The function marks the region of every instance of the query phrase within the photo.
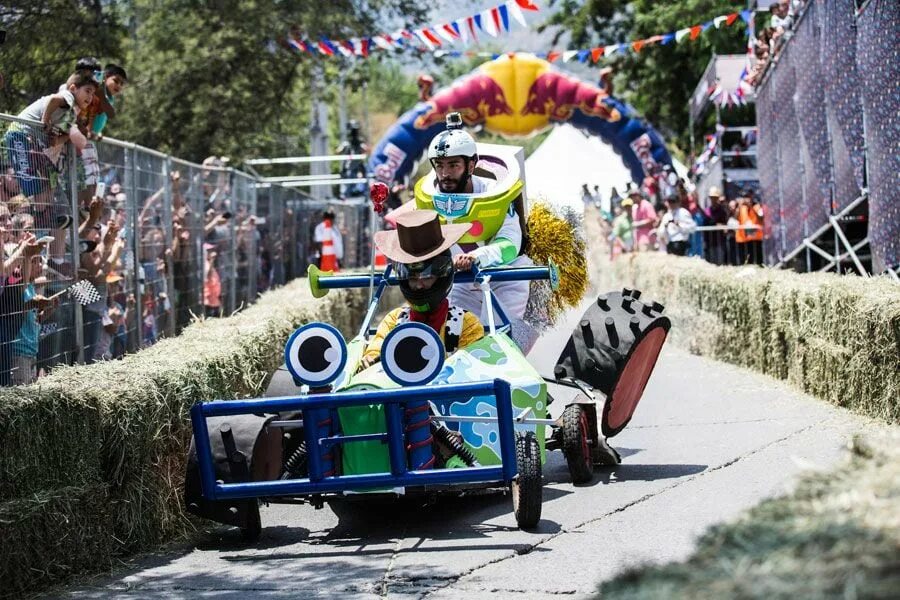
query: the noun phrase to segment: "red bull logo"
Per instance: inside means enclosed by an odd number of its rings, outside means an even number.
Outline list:
[[[529,89],[526,102],[521,112],[522,115],[544,115],[555,121],[568,121],[577,109],[588,116],[598,117],[613,123],[621,118],[619,111],[602,101],[609,96],[605,91],[595,86],[580,81],[556,71],[547,71],[538,76]]]
[[[645,174],[653,174],[658,170],[658,166],[657,162],[652,155],[652,142],[649,135],[645,133],[631,142],[630,146],[640,161]]]
[[[476,73],[457,84],[436,94],[428,102],[428,109],[414,121],[414,126],[418,129],[426,129],[438,123],[442,123],[449,112],[459,112],[467,125],[483,124],[487,118],[502,115],[513,115],[513,109],[507,101],[504,89],[491,77],[482,73]]]

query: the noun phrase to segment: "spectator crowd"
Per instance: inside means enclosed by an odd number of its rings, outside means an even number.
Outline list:
[[[614,187],[605,199],[595,185],[593,194],[584,183],[582,190],[583,201],[594,205],[600,214],[601,223],[610,246],[610,254],[614,258],[626,253],[656,251],[683,256],[699,256],[716,265],[763,264],[763,246],[765,215],[765,207],[759,202],[753,189],[745,187],[735,199],[727,200],[718,187],[710,187],[704,200],[699,199],[690,184],[671,173],[666,177],[647,177],[640,187],[630,183],[622,197]]]
[[[0,233],[3,255],[0,267],[0,386],[32,383],[55,365],[116,359],[133,350],[155,343],[161,336],[179,331],[195,317],[211,318],[226,315],[303,268],[317,219],[307,214],[308,236],[296,232],[301,195],[280,189],[273,191],[266,212],[256,212],[254,181],[229,168],[227,157],[210,156],[200,166],[134,151],[132,155],[114,144],[102,143],[105,125],[116,116],[117,101],[129,82],[123,66],[84,57],[57,91],[33,101],[12,120],[0,120]],[[74,166],[74,192],[69,178]]]

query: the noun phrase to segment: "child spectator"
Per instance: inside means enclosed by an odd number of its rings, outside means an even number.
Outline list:
[[[51,159],[69,138],[69,132],[76,119],[75,110],[85,110],[92,100],[97,88],[97,82],[84,72],[77,72],[69,77],[63,89],[59,93],[41,97],[19,113],[18,118],[42,122],[44,136],[31,126],[13,122],[3,140],[21,192],[37,203],[49,204],[52,197],[52,191],[56,184],[54,164]]]
[[[79,177],[84,187],[79,193],[80,204],[86,204],[94,195],[99,174],[99,164],[97,150],[92,140],[102,140],[102,132],[109,118],[114,117],[116,112],[114,106],[116,97],[121,94],[127,82],[127,74],[121,66],[114,64],[107,64],[102,74],[102,82],[88,107],[79,116],[79,124],[87,138],[86,144],[81,151],[81,161],[82,167],[79,171]]]
[[[40,322],[47,318],[52,311],[58,304],[58,298],[49,299],[37,294],[34,282],[41,273],[42,260],[40,254],[34,254],[23,260],[22,268],[23,280],[25,284],[22,295],[25,311],[23,320],[16,339],[12,345],[12,385],[19,385],[32,383],[37,379],[36,365],[38,353],[41,327]]]

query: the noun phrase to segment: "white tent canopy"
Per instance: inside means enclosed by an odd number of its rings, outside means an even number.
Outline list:
[[[604,199],[608,199],[614,186],[621,195],[632,180],[630,172],[614,149],[598,137],[584,133],[567,123],[556,126],[544,142],[525,160],[526,183],[529,202],[533,202],[543,197],[552,204],[560,206],[569,206],[578,211],[583,210],[582,195],[582,185],[587,183],[591,192],[597,184]],[[686,176],[686,168],[675,160],[675,170],[682,177]]]

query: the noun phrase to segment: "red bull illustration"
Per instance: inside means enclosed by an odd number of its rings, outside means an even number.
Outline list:
[[[471,126],[484,124],[488,117],[513,114],[513,109],[507,102],[504,90],[496,81],[489,76],[481,73],[476,73],[466,77],[457,84],[436,94],[427,102],[428,110],[415,119],[415,128],[426,129],[436,124],[443,124],[447,114],[451,112],[459,112],[467,125]]]
[[[401,116],[376,146],[368,165],[378,179],[389,183],[407,177],[433,137],[445,127],[445,116],[451,112],[459,112],[467,126],[480,125],[490,132],[513,138],[533,136],[556,123],[567,122],[606,141],[621,155],[635,182],[641,182],[649,170],[672,161],[660,135],[637,115],[632,108],[609,94],[606,90],[562,72],[546,61],[526,53],[510,53],[483,64],[472,73],[459,79]]]

